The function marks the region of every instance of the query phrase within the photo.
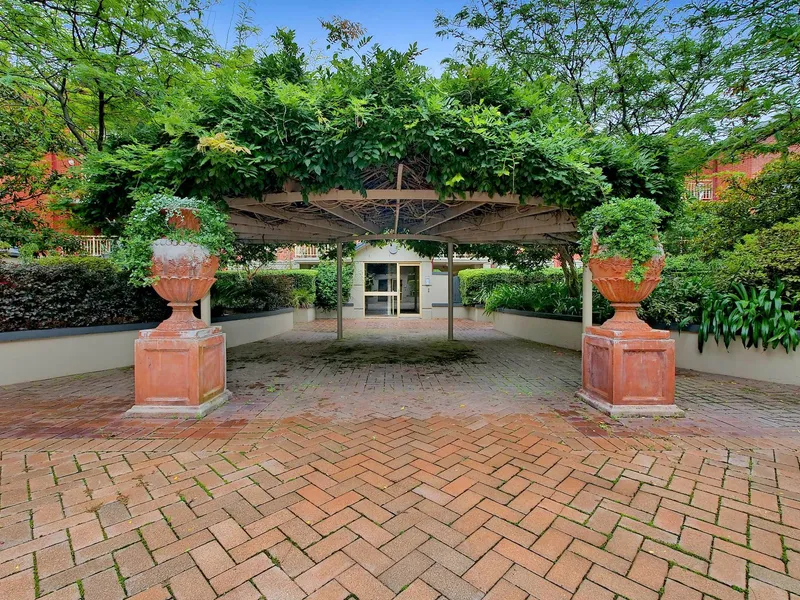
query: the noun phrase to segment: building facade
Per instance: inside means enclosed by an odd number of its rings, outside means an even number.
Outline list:
[[[343,305],[343,318],[410,318],[425,319],[446,317],[448,276],[446,257],[426,258],[401,245],[390,243],[380,247],[365,243],[357,244],[353,259],[353,279],[349,301]],[[319,263],[317,248],[312,246],[296,246],[279,254],[277,268],[315,268]],[[460,270],[491,267],[489,261],[456,254],[454,258],[454,300],[459,304],[457,275]],[[317,313],[318,318],[335,317],[335,314]]]

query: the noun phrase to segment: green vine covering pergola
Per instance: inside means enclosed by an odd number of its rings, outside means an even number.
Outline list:
[[[166,98],[152,125],[128,139],[113,140],[106,151],[90,156],[85,166],[86,180],[81,214],[86,221],[113,229],[138,194],[166,191],[183,196],[201,196],[229,203],[231,225],[240,239],[269,243],[330,242],[369,236],[422,239],[462,243],[543,243],[575,240],[575,218],[611,196],[647,196],[668,209],[680,199],[681,179],[671,172],[666,145],[656,138],[612,137],[590,129],[570,112],[559,88],[547,81],[519,84],[508,73],[491,65],[450,66],[441,77],[433,77],[415,61],[418,52],[374,49],[360,58],[336,58],[324,67],[311,71],[290,36],[282,38],[279,51],[256,60],[244,56],[239,68],[223,67],[206,73],[173,97]]]

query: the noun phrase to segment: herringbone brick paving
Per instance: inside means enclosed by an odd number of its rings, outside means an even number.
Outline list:
[[[678,375],[679,404],[687,410],[687,419],[609,419],[573,399],[579,376],[579,355],[503,336],[484,324],[458,322],[458,345],[441,344],[442,322],[348,322],[348,342],[334,342],[330,322],[315,322],[285,335],[229,351],[229,377],[234,400],[203,420],[124,419],[132,398],[132,371],[120,370],[0,389],[0,599],[214,599],[491,599],[662,600],[800,599],[800,389],[690,373]]]

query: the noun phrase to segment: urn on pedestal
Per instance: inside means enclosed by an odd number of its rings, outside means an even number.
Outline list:
[[[611,415],[641,415],[680,416],[684,413],[674,404],[675,380],[675,349],[669,331],[655,330],[637,316],[639,305],[657,287],[665,261],[663,251],[659,245],[655,225],[662,211],[651,201],[639,198],[620,200],[603,215],[600,207],[589,213],[582,224],[584,235],[590,235],[589,251],[584,250],[594,283],[615,310],[614,316],[600,326],[588,327],[584,333],[582,347],[582,386],[577,395],[593,406]],[[631,223],[621,228],[621,221],[627,218],[643,220],[640,224]]]
[[[135,405],[128,411],[127,415],[142,415],[203,416],[226,401],[230,395],[226,387],[226,356],[225,335],[218,326],[209,326],[194,315],[193,310],[196,304],[212,287],[219,264],[217,253],[225,250],[225,243],[231,236],[217,210],[198,200],[156,196],[145,202],[137,203],[123,237],[120,262],[129,268],[136,283],[150,283],[158,294],[170,303],[172,315],[154,329],[141,331],[135,343]],[[148,258],[150,264],[144,269],[140,263]],[[158,232],[163,235],[150,241]]]

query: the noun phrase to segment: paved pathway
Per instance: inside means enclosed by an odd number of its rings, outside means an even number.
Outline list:
[[[457,322],[457,345],[442,343],[443,322],[347,322],[347,342],[335,343],[331,322],[314,322],[283,336],[229,351],[229,377],[234,399],[203,420],[125,419],[132,395],[132,370],[118,370],[0,389],[0,599],[254,599],[527,599],[800,599],[800,389],[686,372],[678,375],[679,404],[688,411],[685,419],[609,419],[573,399],[579,376],[578,354],[509,338],[483,324]]]

